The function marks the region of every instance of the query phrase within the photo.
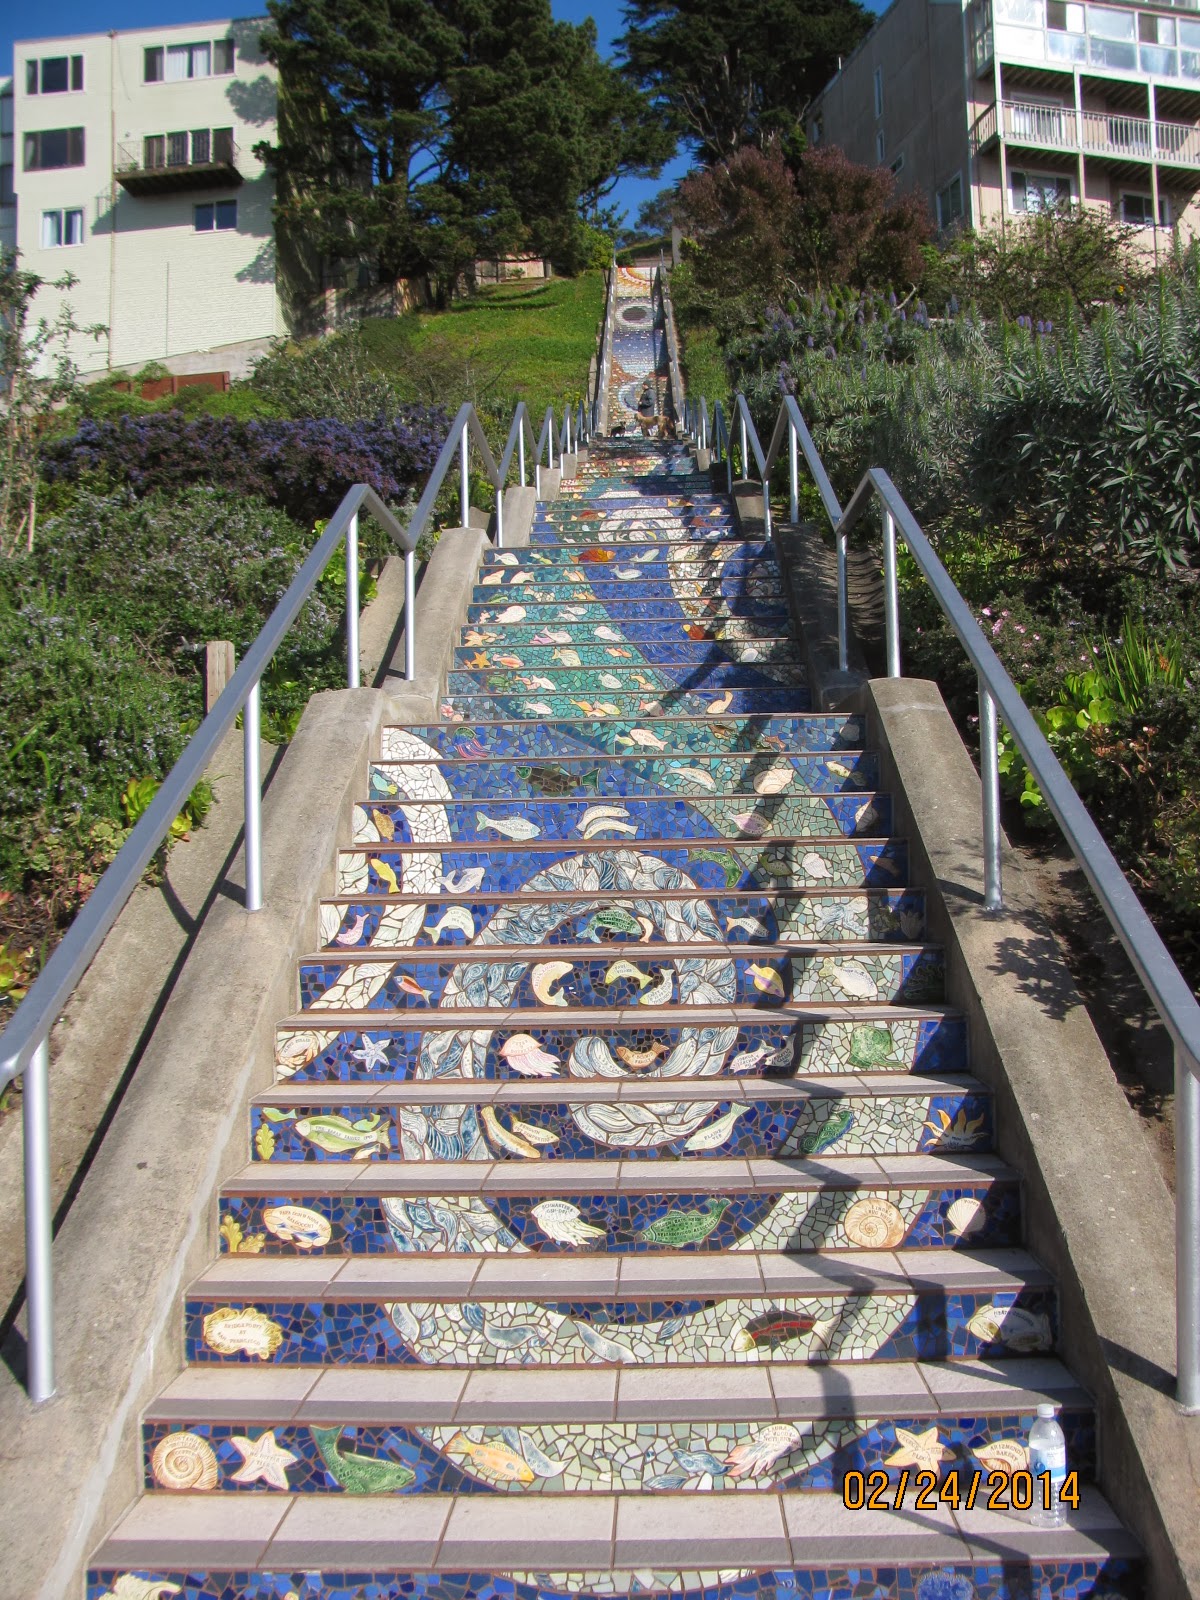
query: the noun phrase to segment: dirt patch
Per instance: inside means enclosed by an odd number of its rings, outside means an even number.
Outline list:
[[[1018,819],[1006,819],[1010,840],[1021,853],[1036,886],[1039,901],[1125,1096],[1147,1130],[1168,1187],[1174,1192],[1174,1068],[1172,1043],[1119,941],[1068,848],[1060,841],[1028,836]]]

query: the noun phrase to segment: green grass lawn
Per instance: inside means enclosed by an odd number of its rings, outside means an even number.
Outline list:
[[[730,390],[724,362],[716,334],[711,328],[697,327],[686,333],[680,329],[681,360],[688,396],[698,404],[701,395],[707,400],[710,410],[719,398],[726,405]]]
[[[604,276],[596,270],[571,279],[510,283],[487,288],[441,312],[415,312],[396,319],[371,319],[362,324],[362,337],[372,359],[423,402],[453,402],[469,397],[482,406],[507,408],[522,398],[535,416],[585,394],[589,361],[594,353],[604,305]]]

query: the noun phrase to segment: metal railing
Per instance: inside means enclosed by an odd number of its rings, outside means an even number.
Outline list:
[[[1118,111],[1075,110],[1073,106],[1017,101],[1003,101],[984,108],[971,129],[971,145],[976,154],[999,134],[1012,143],[1144,161],[1156,159],[1183,166],[1200,166],[1200,126],[1134,116]]]
[[[415,553],[447,477],[457,463],[462,526],[468,525],[470,505],[470,448],[474,444],[485,478],[495,493],[495,543],[504,546],[503,495],[515,455],[520,485],[525,486],[531,450],[536,488],[540,495],[542,460],[554,467],[556,438],[560,454],[587,436],[585,407],[564,408],[561,427],[548,406],[536,441],[524,402],[517,405],[501,459],[497,463],[473,405],[464,404],[453,421],[425,488],[405,526],[367,485],[358,484],[348,491],[209,714],[204,719],[0,1036],[0,1089],[19,1077],[23,1080],[23,1113],[28,1394],[35,1403],[49,1399],[55,1391],[49,1084],[49,1037],[53,1026],[239,714],[244,718],[245,911],[255,913],[263,906],[260,746],[260,683],[274,655],[340,545],[345,542],[347,687],[359,687],[358,518],[363,510],[375,519],[404,554],[404,678],[415,679]]]
[[[771,471],[787,443],[791,521],[799,521],[800,460],[802,456],[836,539],[839,666],[846,670],[848,641],[847,547],[850,532],[876,502],[882,517],[887,675],[902,676],[896,537],[901,539],[976,671],[980,714],[981,824],[985,910],[1002,908],[999,754],[998,727],[1005,724],[1172,1040],[1174,1053],[1176,1178],[1176,1399],[1183,1411],[1200,1412],[1200,1006],[976,618],[888,474],[879,467],[866,471],[845,508],[841,508],[797,403],[789,396],[781,405],[767,449],[763,450],[744,395],[736,394],[733,403],[742,473],[748,478],[751,454],[762,485],[764,521],[770,533]],[[733,480],[732,450],[721,404],[713,414],[713,440],[724,447],[730,485]],[[686,425],[694,437],[707,409],[689,405]]]
[[[654,277],[654,289],[659,297],[668,362],[668,378],[672,418],[681,420],[685,414],[686,398],[669,285],[669,278],[664,259],[660,251],[660,261]]]
[[[607,419],[612,356],[612,348],[615,313],[617,274],[617,264],[614,256],[609,269],[595,391],[592,404],[591,419],[591,431],[599,435],[607,434]]]

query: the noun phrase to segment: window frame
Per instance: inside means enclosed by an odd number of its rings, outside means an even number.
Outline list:
[[[1044,207],[1029,208],[1027,204],[1019,208],[1015,204],[1014,178],[1020,177],[1024,188],[1024,195],[1027,201],[1029,180],[1033,178],[1042,182],[1053,179],[1060,188],[1063,183],[1068,184],[1067,204],[1072,207],[1078,204],[1077,181],[1076,176],[1039,168],[1022,167],[1008,169],[1008,191],[1006,198],[1010,214],[1016,216],[1040,215]],[[1064,198],[1060,191],[1057,197],[1056,204]]]
[[[56,95],[70,93],[81,93],[84,89],[84,58],[82,54],[66,54],[61,56],[25,58],[26,82],[25,93],[30,96]],[[45,70],[48,63],[65,63],[65,82],[61,88],[45,88]]]
[[[884,165],[886,162],[886,140],[884,128],[880,127],[876,132],[875,140],[876,156],[876,161],[878,165]]]
[[[41,211],[40,247],[44,249],[73,248],[82,246],[85,241],[84,230],[84,208],[68,206]],[[48,242],[46,237],[47,223],[51,219],[55,220],[57,237]],[[77,227],[71,227],[70,219],[78,219]],[[73,232],[76,236],[70,237]]]
[[[1128,190],[1122,187],[1119,191],[1118,203],[1116,209],[1118,221],[1128,226],[1143,228],[1163,228],[1168,230],[1172,228],[1170,196],[1159,191],[1159,217],[1157,223],[1153,219],[1153,193],[1148,190]],[[1134,199],[1144,202],[1145,214],[1139,221],[1132,221],[1126,214],[1126,201]]]
[[[961,168],[935,194],[935,208],[939,231],[951,227],[965,216],[965,200]],[[954,210],[954,192],[957,188],[957,211]],[[943,198],[945,202],[946,217],[943,217]]]
[[[884,108],[883,71],[882,66],[878,66],[874,69],[873,81],[874,115],[877,120],[882,117]]]
[[[236,232],[238,227],[236,198],[225,198],[212,201],[195,203],[193,207],[193,233],[203,233]],[[201,224],[201,213],[207,213],[210,220]],[[232,220],[219,221],[223,210],[227,219],[231,216]]]
[[[84,126],[27,131],[23,133],[22,170],[26,172],[59,171],[86,166],[86,144]],[[64,162],[46,163],[42,158],[42,142],[47,135],[65,135],[67,142],[67,158]],[[77,149],[79,159],[73,159],[73,153]],[[36,159],[30,160],[32,152],[36,152]]]

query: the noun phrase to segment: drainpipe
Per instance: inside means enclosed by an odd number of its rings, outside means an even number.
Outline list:
[[[1160,216],[1160,209],[1157,158],[1156,98],[1154,85],[1152,81],[1148,83],[1148,95],[1152,213],[1152,231],[1155,267],[1156,271],[1158,266],[1158,236]]]
[[[109,271],[109,301],[107,355],[107,369],[111,373],[113,366],[113,350],[116,295],[115,291],[116,273],[117,185],[115,175],[116,148],[115,75],[115,30],[110,30],[109,92],[110,96],[110,175],[109,186],[110,222]]]

